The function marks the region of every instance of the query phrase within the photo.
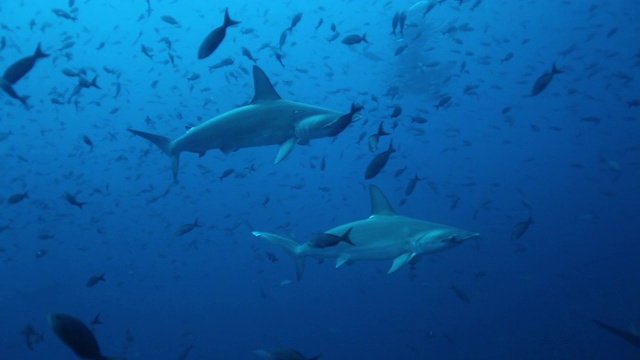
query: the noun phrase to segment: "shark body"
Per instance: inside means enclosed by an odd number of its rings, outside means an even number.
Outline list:
[[[479,234],[449,226],[425,221],[396,214],[380,189],[374,185],[370,185],[372,213],[369,218],[340,225],[325,232],[333,236],[342,237],[348,236],[349,241],[337,241],[334,246],[326,247],[316,247],[312,241],[301,244],[291,239],[278,235],[265,232],[252,232],[255,236],[263,238],[285,250],[295,261],[298,281],[302,277],[304,270],[304,262],[306,257],[312,257],[320,259],[331,258],[336,258],[336,268],[345,263],[360,260],[394,260],[388,272],[393,273],[408,263],[417,261],[421,255],[443,251],[454,247],[471,238],[479,236]]]
[[[236,151],[241,148],[271,145],[279,145],[279,150],[275,160],[276,165],[288,156],[296,144],[306,144],[313,139],[338,135],[352,122],[354,114],[361,108],[353,104],[350,111],[346,114],[315,106],[282,99],[275,90],[267,76],[258,66],[253,66],[255,93],[253,100],[248,104],[221,114],[199,125],[188,128],[184,135],[174,140],[166,137],[132,129],[127,130],[148,140],[157,146],[171,158],[173,177],[177,181],[180,152],[193,152],[203,156],[209,149],[219,149],[226,154]]]

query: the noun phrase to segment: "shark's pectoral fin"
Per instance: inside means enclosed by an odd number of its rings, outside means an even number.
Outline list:
[[[388,272],[388,274],[392,273],[396,271],[408,263],[413,259],[416,254],[417,253],[405,253],[395,258],[391,267]]]
[[[279,163],[287,157],[291,152],[298,141],[298,139],[294,137],[292,137],[279,145],[279,151],[276,158],[274,163],[277,164]]]
[[[346,255],[341,255],[341,256],[337,258],[336,263],[336,268],[337,268],[346,263],[350,261],[349,257],[345,256]]]

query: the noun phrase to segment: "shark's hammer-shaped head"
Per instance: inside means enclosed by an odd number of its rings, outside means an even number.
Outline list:
[[[447,250],[457,246],[470,239],[477,238],[480,234],[448,226],[436,224],[432,224],[433,226],[430,225],[428,229],[421,231],[412,243],[413,251],[417,254],[432,253]]]

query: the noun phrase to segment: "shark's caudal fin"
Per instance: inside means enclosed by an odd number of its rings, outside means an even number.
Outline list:
[[[254,231],[252,234],[258,237],[262,237],[264,238],[273,244],[278,246],[281,248],[295,261],[297,277],[297,280],[301,280],[304,270],[305,265],[305,261],[304,256],[299,255],[298,250],[300,244],[291,239],[278,235],[265,232]]]
[[[394,211],[386,197],[378,187],[372,184],[370,185],[371,207],[371,216],[381,215],[384,216],[393,216],[398,214]]]
[[[166,137],[154,134],[132,129],[127,129],[128,131],[149,141],[154,144],[170,157],[171,161],[172,170],[174,181],[178,182],[177,181],[177,176],[179,164],[179,153],[173,154],[171,151],[171,146],[172,140]]]

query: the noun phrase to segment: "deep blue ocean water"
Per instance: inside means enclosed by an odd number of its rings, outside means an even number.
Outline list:
[[[29,108],[0,92],[1,175],[0,210],[0,359],[69,359],[75,356],[51,331],[46,314],[60,311],[89,323],[98,312],[103,323],[94,327],[103,354],[134,359],[176,359],[192,345],[188,359],[253,359],[257,349],[293,348],[310,357],[320,354],[323,359],[640,359],[640,349],[591,322],[595,319],[640,336],[640,274],[639,259],[640,99],[640,2],[628,1],[441,1],[423,17],[431,1],[282,2],[156,1],[133,0],[56,2],[5,1],[0,6],[1,70],[33,52],[39,42],[50,57],[42,59],[13,88],[28,97]],[[177,185],[172,181],[170,161],[158,148],[126,131],[130,127],[176,139],[188,124],[195,125],[249,101],[253,97],[252,62],[240,52],[248,48],[284,98],[346,112],[354,101],[363,105],[362,117],[335,138],[313,139],[308,146],[298,144],[286,160],[274,166],[277,145],[243,149],[226,155],[214,149],[201,158],[191,153],[182,154]],[[379,186],[399,214],[479,232],[481,237],[448,251],[425,256],[416,264],[386,275],[392,260],[358,262],[336,268],[331,258],[321,264],[309,258],[303,280],[296,281],[294,263],[283,251],[250,233],[254,230],[268,231],[304,241],[313,234],[370,216],[369,183]],[[207,33],[221,24],[225,7],[240,24],[229,28],[221,46],[207,59],[197,60],[197,50]],[[398,150],[375,179],[364,180],[366,164],[392,140]],[[73,96],[78,79],[64,74],[63,69],[84,70],[87,80],[96,76],[100,88],[84,88]],[[530,96],[534,82],[555,64],[561,71],[538,96]],[[367,140],[382,120],[392,135],[381,137],[377,152],[368,150]],[[406,12],[404,35],[390,35],[394,13]],[[45,339],[29,348],[23,330],[29,324]],[[281,48],[278,40],[297,12],[304,14]],[[340,42],[345,35],[366,33],[369,42],[348,46]],[[517,241],[510,238],[516,226],[531,216],[533,223]],[[175,231],[198,218],[202,226],[180,237]],[[87,288],[87,278],[104,272],[106,281]],[[416,173],[420,179],[412,195],[404,195],[408,183]],[[65,200],[65,192],[86,203],[81,209]],[[209,69],[227,57],[234,59],[231,66]],[[26,192],[29,197],[12,205],[10,196]],[[400,117],[390,118],[393,104],[403,108]],[[341,35],[330,43],[332,23]],[[173,26],[161,18],[168,14],[180,23]],[[54,14],[53,8],[64,10],[73,20]],[[441,108],[434,107],[446,95],[452,99]],[[416,115],[429,119],[426,124],[411,122]],[[219,180],[227,168],[235,172]]]

